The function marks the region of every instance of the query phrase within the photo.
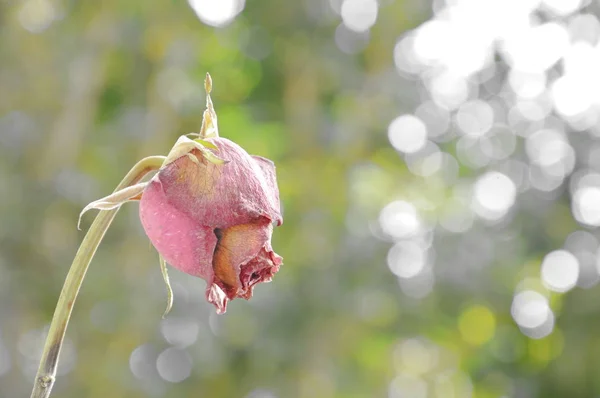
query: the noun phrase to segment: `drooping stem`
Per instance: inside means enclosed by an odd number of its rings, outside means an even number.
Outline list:
[[[67,276],[60,294],[43,350],[37,374],[35,378],[31,398],[49,398],[55,379],[59,356],[72,310],[74,304],[89,265],[99,245],[119,208],[101,211],[96,217],[84,238],[76,254]],[[143,159],[134,166],[117,187],[116,191],[137,183],[147,174],[160,168],[166,158],[162,156],[151,156]]]

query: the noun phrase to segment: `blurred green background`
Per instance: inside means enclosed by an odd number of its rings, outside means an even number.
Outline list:
[[[600,397],[600,300],[597,228],[600,224],[600,95],[599,2],[592,0],[338,0],[258,1],[228,0],[152,1],[0,0],[0,397],[28,396],[41,347],[63,280],[84,233],[75,229],[79,211],[89,202],[110,193],[134,162],[148,155],[166,155],[178,136],[199,130],[204,103],[203,78],[210,71],[221,135],[276,163],[285,223],[274,231],[273,248],[285,261],[272,283],[257,286],[252,301],[235,300],[220,317],[204,298],[205,282],[171,269],[176,305],[167,319],[161,319],[166,298],[157,257],[144,235],[135,204],[124,206],[93,260],[68,329],[53,397],[425,398]],[[93,216],[86,214],[82,226],[87,229]]]

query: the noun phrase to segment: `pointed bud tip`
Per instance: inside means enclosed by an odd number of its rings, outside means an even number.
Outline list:
[[[206,93],[209,96],[212,90],[212,79],[209,73],[207,72],[204,84]]]

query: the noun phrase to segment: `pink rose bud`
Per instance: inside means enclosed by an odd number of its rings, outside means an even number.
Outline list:
[[[194,140],[183,135],[179,138],[155,176],[148,183],[140,183],[117,191],[86,206],[80,216],[90,209],[108,210],[117,208],[128,201],[140,200],[140,218],[147,235],[160,255],[162,272],[168,291],[167,313],[171,309],[172,297],[165,261],[183,272],[203,278],[207,281],[206,298],[215,305],[219,314],[225,312],[228,301],[238,297],[251,298],[254,285],[260,282],[269,282],[283,261],[271,248],[272,224],[281,225],[282,221],[274,163],[267,159],[250,155],[234,142],[218,136],[217,118],[210,96],[212,83],[208,74],[205,83],[207,94],[207,108],[204,113],[201,131]]]
[[[140,218],[147,235],[156,249],[169,264],[186,273],[201,277],[207,281],[206,299],[215,305],[219,314],[225,312],[228,301],[238,297],[251,298],[254,284],[270,281],[283,261],[271,248],[272,224],[280,225],[282,221],[274,165],[270,160],[250,155],[239,146],[228,139],[217,137],[201,141],[208,147],[212,145],[218,149],[213,152],[226,162],[210,161],[199,149],[195,148],[163,166],[148,184],[143,192],[140,203]],[[184,145],[192,141],[182,136],[177,144]]]

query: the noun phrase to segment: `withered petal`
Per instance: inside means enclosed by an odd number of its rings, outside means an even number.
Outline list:
[[[239,277],[241,271],[241,267],[249,262],[256,257],[265,244],[271,238],[272,227],[269,220],[265,218],[261,218],[253,223],[238,225],[219,231],[217,236],[218,240],[214,253],[212,265],[213,265],[214,277],[222,284],[224,289],[228,296],[235,295],[242,287]]]
[[[217,232],[218,240],[213,259],[213,265],[214,277],[207,290],[207,297],[217,297],[216,292],[222,292],[228,300],[232,300],[237,297],[248,299],[252,297],[254,285],[261,282],[269,282],[279,269],[282,258],[273,252],[270,244],[272,225],[269,219],[261,218],[252,223],[236,226]],[[227,301],[219,299],[218,302],[208,300],[216,305],[218,309],[225,311]]]
[[[162,188],[160,181],[152,179],[148,185],[142,196],[140,203],[140,218],[145,231],[156,250],[161,254],[167,263],[183,272],[204,278],[206,280],[211,280],[213,275],[212,266],[212,257],[217,241],[212,228],[200,224],[172,205],[168,200]]]
[[[275,181],[274,168],[268,164],[266,160],[257,160],[232,141],[220,137],[205,140],[214,144],[219,148],[217,152],[219,157],[230,161],[226,164],[215,164],[204,159],[195,148],[191,153],[196,153],[200,161],[194,162],[184,155],[162,168],[157,175],[171,204],[203,225],[224,229],[234,225],[245,224],[262,216],[280,223],[281,216],[279,210],[279,195]]]
[[[260,156],[252,155],[251,156],[261,169],[265,178],[266,186],[265,192],[270,203],[269,215],[278,227],[284,222],[281,214],[279,192],[277,184],[275,164],[270,160]]]

